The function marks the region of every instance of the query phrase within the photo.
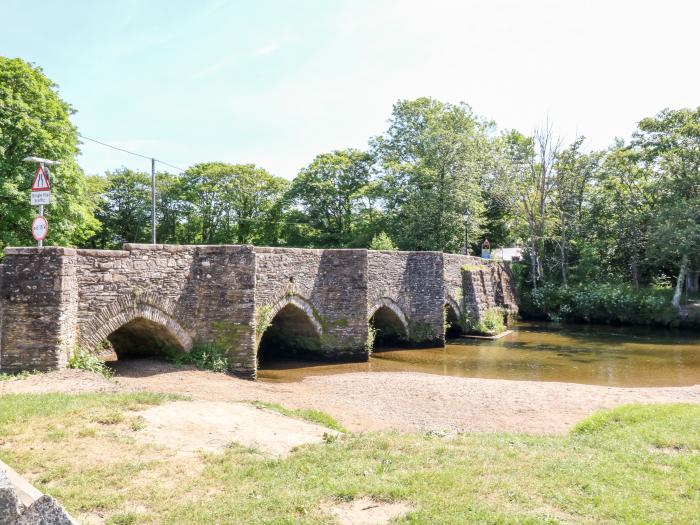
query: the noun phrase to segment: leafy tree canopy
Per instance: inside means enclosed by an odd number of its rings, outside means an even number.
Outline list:
[[[76,128],[69,122],[73,109],[59,97],[56,86],[43,73],[41,69],[18,59],[0,58],[0,225],[0,246],[32,244],[31,222],[37,210],[29,205],[29,192],[36,166],[22,161],[26,156],[36,156],[61,161],[61,165],[51,169],[52,204],[45,207],[45,213],[50,223],[50,232],[45,245],[81,245],[99,229],[99,223],[93,214],[98,200],[76,160],[79,142]]]

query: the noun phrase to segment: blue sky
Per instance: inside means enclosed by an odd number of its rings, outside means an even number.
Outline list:
[[[365,148],[369,137],[383,132],[394,101],[426,95],[452,102],[466,101],[479,114],[496,121],[500,128],[516,128],[528,133],[548,119],[565,139],[572,140],[577,133],[589,137],[591,147],[605,147],[617,136],[628,137],[638,120],[665,107],[700,106],[700,73],[697,64],[697,21],[700,17],[699,3],[679,0],[651,1],[604,1],[508,0],[480,1],[414,0],[176,1],[0,0],[0,55],[34,61],[60,88],[60,95],[78,110],[74,120],[83,134],[184,167],[201,161],[252,162],[290,179],[318,153],[349,147]],[[127,166],[148,171],[150,163],[86,142],[79,160],[89,174]]]

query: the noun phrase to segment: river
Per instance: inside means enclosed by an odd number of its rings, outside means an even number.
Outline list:
[[[516,323],[512,333],[496,341],[468,339],[451,340],[445,347],[416,349],[402,348],[377,349],[368,362],[334,364],[296,360],[276,360],[260,370],[258,376],[263,381],[287,382],[300,380],[307,376],[353,372],[392,371],[408,371],[464,377],[567,382],[611,386],[637,387],[656,386],[684,386],[700,384],[700,335],[696,332],[652,329],[643,327],[624,327],[573,325],[550,323]]]

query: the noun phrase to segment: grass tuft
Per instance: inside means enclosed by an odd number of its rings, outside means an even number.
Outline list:
[[[252,403],[256,408],[272,410],[289,417],[300,419],[317,424],[342,433],[348,433],[347,429],[331,416],[325,412],[309,409],[290,409],[285,407],[280,404],[260,401],[256,401]]]

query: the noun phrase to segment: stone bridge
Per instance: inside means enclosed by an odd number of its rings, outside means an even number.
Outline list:
[[[325,360],[368,360],[375,334],[414,346],[444,345],[446,326],[459,333],[491,307],[502,307],[507,314],[517,312],[517,297],[507,264],[440,252],[369,251],[364,249],[333,249],[323,250],[257,247],[246,245],[192,246],[125,244],[123,250],[89,250],[54,247],[38,248],[6,248],[0,271],[0,371],[62,369],[75,348],[95,349],[109,339],[119,358],[137,353],[171,351],[187,352],[197,345],[206,345],[228,353],[231,372],[255,379],[259,361],[268,353],[306,354]]]

